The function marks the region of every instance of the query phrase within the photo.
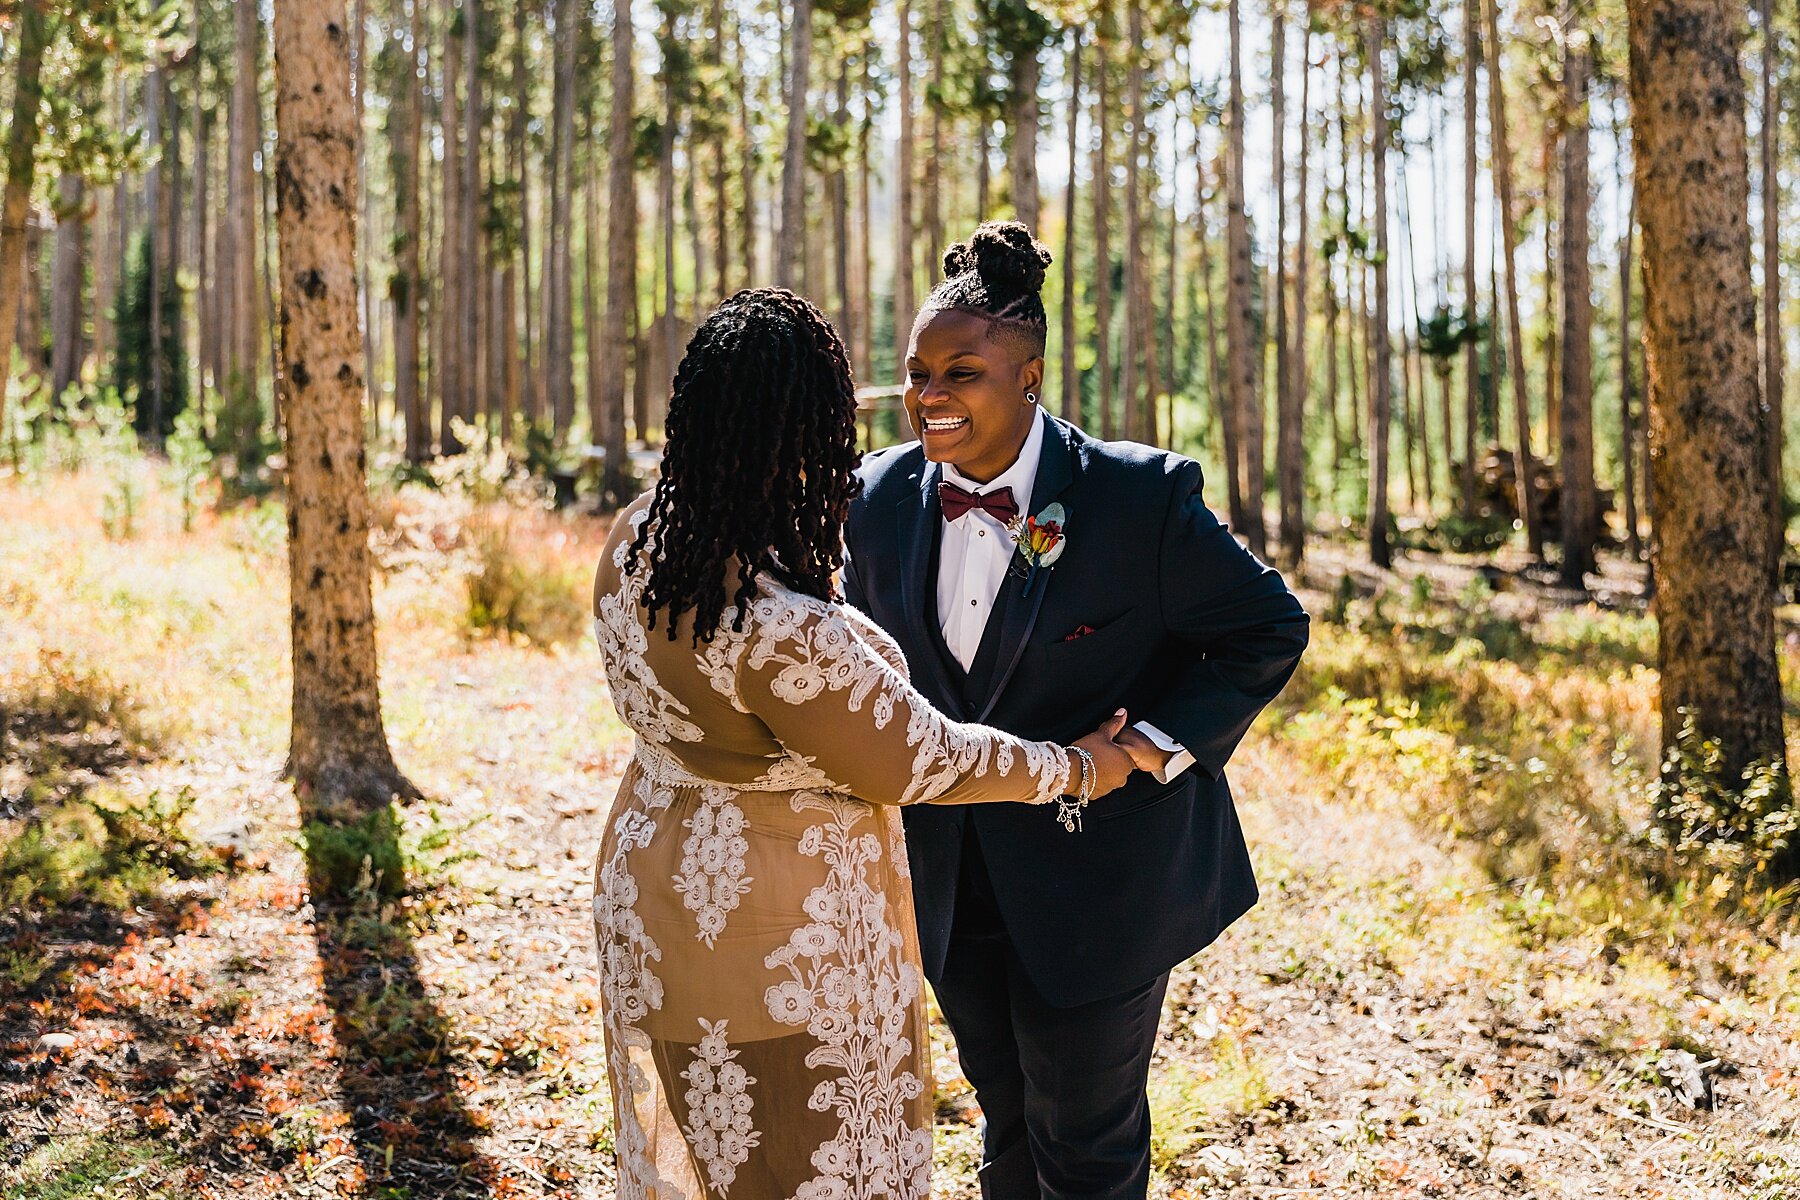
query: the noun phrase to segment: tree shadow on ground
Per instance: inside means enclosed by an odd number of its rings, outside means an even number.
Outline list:
[[[419,973],[415,934],[430,917],[430,896],[407,893],[399,818],[390,804],[349,825],[321,823],[303,799],[302,810],[318,955],[337,1048],[341,1095],[360,1162],[375,1196],[484,1197],[491,1195],[497,1167],[474,1144],[487,1122],[467,1107],[453,1063],[452,1028]]]

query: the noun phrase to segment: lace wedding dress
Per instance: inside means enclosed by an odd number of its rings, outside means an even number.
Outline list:
[[[903,658],[893,641],[854,610],[794,593],[765,578],[741,633],[728,626],[697,649],[687,622],[674,638],[646,629],[640,599],[647,573],[623,571],[632,537],[621,528],[602,566],[596,630],[615,707],[638,739],[613,807],[597,865],[595,918],[621,1199],[925,1200],[931,1163],[929,1045],[904,839],[896,804],[995,801],[1048,802],[1066,790],[1067,766],[1062,748],[949,721],[908,685]]]

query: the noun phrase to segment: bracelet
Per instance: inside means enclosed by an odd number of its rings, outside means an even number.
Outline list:
[[[1068,833],[1082,831],[1082,811],[1092,799],[1097,782],[1097,771],[1091,754],[1081,747],[1071,746],[1070,751],[1077,756],[1081,770],[1077,793],[1074,797],[1066,794],[1058,798],[1058,821]]]

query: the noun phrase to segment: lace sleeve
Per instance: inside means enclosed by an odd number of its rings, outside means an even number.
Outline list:
[[[1045,804],[1065,792],[1068,780],[1067,757],[1057,743],[1026,741],[988,727],[954,722],[938,711],[830,605],[800,605],[778,596],[762,598],[752,615],[749,643],[738,662],[737,681],[741,705],[764,723],[792,756],[802,758],[837,787],[869,802],[894,804],[1011,801]]]

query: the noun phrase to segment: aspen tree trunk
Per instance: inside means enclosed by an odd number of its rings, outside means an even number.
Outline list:
[[[1112,398],[1113,385],[1111,369],[1112,269],[1110,246],[1110,196],[1112,185],[1108,152],[1108,75],[1107,42],[1104,30],[1097,29],[1095,44],[1094,118],[1097,132],[1092,176],[1095,276],[1096,403],[1102,437],[1110,440],[1117,435]]]
[[[797,0],[793,4],[788,39],[786,95],[787,130],[783,164],[780,232],[776,253],[775,282],[778,287],[793,288],[798,286],[806,227],[805,211],[806,129],[807,102],[812,51],[813,0]]]
[[[1721,749],[1722,780],[1731,787],[1748,764],[1761,762],[1785,768],[1782,695],[1775,650],[1774,593],[1768,586],[1767,427],[1757,380],[1756,299],[1751,279],[1747,131],[1740,61],[1743,7],[1732,0],[1639,0],[1628,8],[1635,179],[1643,236],[1650,436],[1655,444],[1650,485],[1655,517],[1652,550],[1657,588],[1663,741],[1667,749],[1686,720]],[[1775,870],[1780,880],[1800,876],[1800,853],[1791,846]]]
[[[1494,176],[1500,204],[1498,218],[1501,223],[1510,374],[1516,421],[1516,466],[1519,510],[1525,527],[1529,552],[1540,560],[1543,555],[1543,534],[1536,508],[1533,461],[1530,442],[1530,413],[1519,306],[1517,271],[1517,234],[1511,161],[1508,146],[1504,87],[1499,62],[1497,0],[1486,0],[1486,49]]]
[[[1564,65],[1564,103],[1566,124],[1563,136],[1561,252],[1562,284],[1561,422],[1559,446],[1563,479],[1560,512],[1563,555],[1561,578],[1566,587],[1583,588],[1585,574],[1596,568],[1594,547],[1600,532],[1594,465],[1592,334],[1593,319],[1589,259],[1589,118],[1588,97],[1589,48],[1585,30],[1568,31]]]
[[[1266,533],[1263,514],[1263,437],[1253,331],[1252,261],[1246,204],[1244,106],[1241,68],[1241,42],[1239,0],[1228,0],[1229,64],[1227,203],[1227,311],[1226,332],[1231,414],[1242,456],[1233,469],[1239,474],[1244,534],[1253,554],[1266,555]]]
[[[1383,55],[1385,44],[1384,19],[1377,13],[1366,17],[1367,55],[1371,77],[1372,164],[1375,283],[1375,312],[1369,332],[1373,350],[1369,442],[1369,544],[1372,563],[1384,569],[1392,566],[1392,552],[1389,536],[1389,450],[1392,397],[1391,352],[1390,348],[1386,157],[1388,133]]]
[[[1463,88],[1464,156],[1463,222],[1464,236],[1463,276],[1464,319],[1475,322],[1479,308],[1475,253],[1476,239],[1476,193],[1478,185],[1477,137],[1478,72],[1481,61],[1479,6],[1483,0],[1465,0],[1463,11],[1464,39]],[[1463,459],[1459,476],[1461,513],[1472,520],[1475,512],[1475,457],[1480,399],[1478,344],[1475,338],[1467,337],[1463,349],[1464,384]]]
[[[360,344],[355,276],[358,131],[349,89],[349,60],[343,0],[312,0],[306,5],[279,3],[274,7],[277,213],[281,268],[279,392],[287,421],[290,575],[293,661],[292,732],[288,768],[311,809],[327,818],[358,816],[415,791],[396,769],[384,733],[380,703],[369,550]]]
[[[1065,420],[1078,424],[1082,421],[1079,371],[1076,362],[1076,339],[1077,335],[1075,269],[1077,242],[1076,225],[1076,180],[1079,145],[1079,120],[1081,105],[1081,64],[1082,28],[1078,25],[1072,27],[1068,64],[1070,91],[1067,112],[1069,173],[1064,195],[1063,216],[1065,225],[1062,255],[1062,301],[1060,347],[1061,414]],[[1096,189],[1102,184],[1096,179]]]
[[[896,68],[900,112],[896,174],[896,238],[894,256],[894,307],[893,320],[896,345],[894,382],[898,383],[907,377],[906,361],[911,326],[915,313],[914,276],[914,238],[912,185],[914,170],[914,121],[912,95],[910,0],[900,0],[898,10],[897,62]]]
[[[605,449],[604,501],[620,506],[631,499],[625,435],[626,370],[632,314],[636,307],[637,208],[632,153],[635,83],[631,0],[615,0],[612,34],[612,87],[608,139],[608,212],[604,387],[597,395],[593,424]]]

